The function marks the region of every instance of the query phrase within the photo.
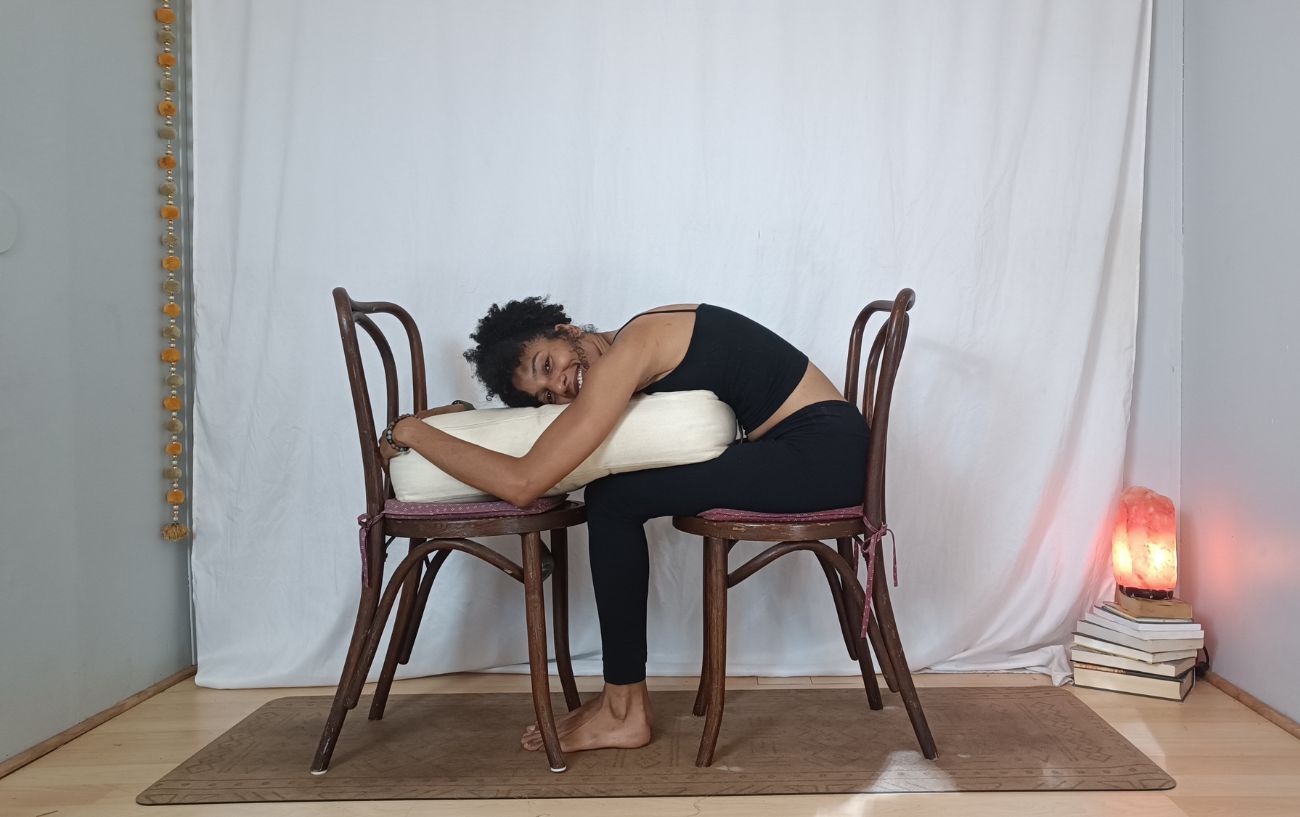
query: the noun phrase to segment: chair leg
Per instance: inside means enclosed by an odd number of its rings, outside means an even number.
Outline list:
[[[423,558],[414,554],[408,554],[400,563],[384,590],[368,628],[364,645],[353,671],[349,688],[349,709],[355,707],[368,674],[376,656],[379,644],[389,617],[399,594],[404,590],[410,573],[419,569],[423,562]]]
[[[883,702],[879,686],[867,646],[867,641],[864,639],[859,641],[859,655],[858,662],[863,679],[870,710],[883,710]]]
[[[880,623],[881,635],[890,661],[895,669],[901,697],[924,756],[932,760],[937,758],[937,749],[926,719],[906,661],[893,612],[886,581],[881,576],[873,584],[873,606]]]
[[[853,660],[858,660],[857,644],[852,632],[851,614],[846,604],[842,585],[839,576],[834,567],[819,558],[819,562],[827,580],[833,599],[843,638],[849,657]]]
[[[366,545],[369,555],[366,563],[368,570],[362,587],[353,631],[335,695],[310,770],[314,774],[324,774],[327,770],[339,735],[348,710],[352,707],[348,703],[353,677],[378,606],[385,552],[383,531],[376,525],[371,531]]]
[[[706,620],[708,631],[707,647],[708,663],[707,670],[708,684],[706,704],[706,719],[696,763],[700,767],[711,766],[720,729],[724,706],[726,669],[728,545],[726,540],[706,536],[705,547],[708,558],[706,570],[706,598],[712,595],[713,603]]]
[[[697,694],[692,711],[695,716],[700,717],[706,714],[707,709],[710,632],[710,622],[714,602],[709,581],[709,566],[710,554],[707,546],[701,549],[703,560],[703,586],[702,590],[703,612],[702,618],[703,627],[701,670],[697,690]]]
[[[894,693],[898,691],[895,671],[880,636],[877,619],[874,614],[869,624],[869,634],[871,647],[889,690]],[[841,538],[836,540],[839,554],[848,564],[852,564],[853,559],[852,538]],[[856,621],[862,620],[860,612]],[[859,656],[853,655],[854,660]]]
[[[887,686],[891,692],[898,692],[897,673],[890,658],[881,634],[877,615],[873,615],[869,623],[869,635],[871,647],[879,664]]]
[[[418,596],[423,571],[421,562],[409,572],[402,588],[396,616],[384,662],[374,691],[368,717],[370,721],[382,719],[397,667],[410,630],[413,624],[413,615],[418,603]],[[421,539],[411,539],[410,550],[426,541]]]
[[[374,624],[374,616],[378,614],[378,609],[382,604],[382,595],[385,589],[384,580],[384,569],[388,554],[388,540],[379,525],[372,527],[367,540],[367,546],[369,557],[366,563],[369,573],[369,580],[366,586],[372,590],[375,600],[371,607],[371,616],[367,624],[367,630],[362,639],[356,661],[363,660],[364,647]],[[349,711],[357,706],[365,684],[371,661],[366,659],[366,668],[359,673],[355,672],[357,663],[353,662],[344,700],[345,706]],[[381,618],[379,627],[383,628],[386,619]]]
[[[379,589],[373,585],[369,588],[363,588],[353,632],[337,689],[310,770],[314,774],[324,774],[327,770],[348,709],[346,701],[355,667],[369,629],[369,625],[374,613]]]
[[[556,731],[550,697],[546,637],[546,623],[543,592],[542,543],[540,533],[532,532],[523,535],[524,581],[531,688],[536,718],[551,771],[563,773],[567,768]]]
[[[869,705],[870,710],[883,710],[883,702],[867,642],[867,640],[859,636],[862,616],[862,607],[856,600],[865,596],[859,588],[858,591],[851,594],[848,603],[849,613],[855,622],[854,627],[857,631],[853,634],[857,644],[857,658]]]
[[[448,550],[441,550],[434,554],[428,565],[424,570],[414,612],[399,659],[399,663],[404,665],[410,661],[418,632],[421,625],[433,584],[437,577],[443,565],[454,551]]]
[[[550,532],[550,544],[554,562],[552,577],[552,611],[556,662],[567,708],[571,712],[579,707],[581,703],[573,673],[569,637],[568,608],[568,550],[567,529],[560,528]]]

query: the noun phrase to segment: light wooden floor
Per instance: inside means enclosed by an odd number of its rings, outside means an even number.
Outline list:
[[[213,690],[198,688],[189,679],[0,781],[0,817],[62,817],[128,815],[156,817],[258,817],[372,815],[443,815],[461,817],[587,817],[793,815],[905,817],[956,814],[966,817],[1041,815],[1048,817],[1300,817],[1300,742],[1208,684],[1200,684],[1183,704],[1075,688],[1074,693],[1177,779],[1178,787],[1170,792],[1120,793],[1007,793],[832,795],[770,797],[467,801],[413,801],[141,807],[134,804],[136,794],[267,700],[287,695],[328,694],[330,689]],[[394,693],[494,691],[527,691],[527,676],[465,674],[399,682]],[[1008,675],[917,675],[918,685],[1046,685],[1042,676]],[[728,688],[860,684],[853,678],[774,678],[729,678]],[[651,679],[652,689],[694,688],[694,679]],[[598,689],[598,679],[580,679],[582,690]]]

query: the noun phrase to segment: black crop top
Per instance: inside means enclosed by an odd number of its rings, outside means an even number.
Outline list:
[[[630,323],[643,315],[695,311],[696,317],[693,332],[685,355],[679,365],[665,376],[644,389],[645,393],[697,390],[710,390],[732,408],[745,432],[761,425],[779,408],[799,384],[808,366],[808,357],[775,333],[753,320],[731,310],[702,303],[695,310],[683,309],[641,313],[628,321]]]

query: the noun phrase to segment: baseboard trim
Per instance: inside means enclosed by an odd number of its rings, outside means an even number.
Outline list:
[[[123,713],[172,686],[196,674],[196,666],[190,666],[182,670],[98,713],[38,744],[8,759],[0,761],[0,779],[60,747],[102,724]]]
[[[1300,739],[1300,723],[1290,718],[1241,689],[1214,672],[1206,672],[1205,679],[1209,683],[1224,692],[1293,736]]]

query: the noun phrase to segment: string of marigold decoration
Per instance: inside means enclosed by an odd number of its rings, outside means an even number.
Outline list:
[[[164,200],[159,213],[165,225],[161,238],[163,249],[162,268],[165,274],[163,285],[165,300],[162,310],[165,319],[162,335],[166,343],[160,358],[166,364],[165,389],[162,405],[167,414],[165,428],[169,436],[164,448],[168,464],[162,473],[168,484],[164,500],[171,508],[170,520],[161,530],[164,539],[175,541],[187,537],[190,529],[180,520],[186,499],[181,464],[183,449],[183,388],[181,338],[181,241],[177,226],[182,213],[179,204],[177,141],[177,66],[175,25],[177,17],[170,0],[162,0],[154,15],[159,27],[156,37],[161,49],[156,58],[162,74],[159,85],[163,96],[156,109],[163,121],[157,132],[165,147],[157,163],[165,176],[158,189]]]

